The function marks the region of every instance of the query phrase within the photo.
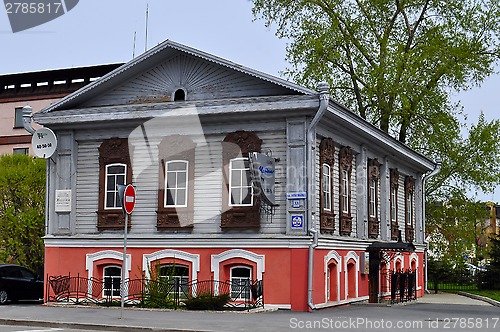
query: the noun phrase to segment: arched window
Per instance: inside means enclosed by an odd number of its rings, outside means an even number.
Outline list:
[[[174,294],[176,291],[172,285],[175,285],[176,282],[181,292],[181,297],[187,297],[189,294],[189,267],[183,265],[171,264],[161,265],[158,272],[160,279],[166,282],[170,285],[169,289],[171,289],[171,294]]]
[[[320,188],[320,211],[321,221],[320,226],[321,232],[327,232],[332,233],[335,229],[335,216],[333,206],[333,171],[335,148],[334,141],[330,138],[324,138],[320,144],[320,163],[321,167]]]
[[[99,230],[108,230],[110,229],[123,230],[125,220],[118,197],[117,185],[131,183],[132,179],[132,170],[130,160],[128,144],[128,140],[124,138],[111,138],[103,141],[99,148],[99,174],[98,217],[97,226]],[[129,227],[132,218],[129,216]]]
[[[250,299],[250,282],[252,274],[251,268],[244,266],[238,266],[230,268],[231,292],[231,298],[238,300],[245,300]]]
[[[107,297],[120,297],[121,275],[121,267],[117,266],[107,266],[103,268],[103,274],[104,284],[103,295]]]
[[[340,186],[339,190],[340,224],[340,230],[339,228],[340,235],[349,236],[352,231],[351,200],[351,178],[353,155],[352,148],[345,146],[340,149],[339,154],[339,168]]]

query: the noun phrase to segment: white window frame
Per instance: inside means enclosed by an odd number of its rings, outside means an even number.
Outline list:
[[[396,222],[397,220],[397,191],[395,187],[393,186],[391,186],[391,193],[390,191],[391,199],[391,221]]]
[[[250,172],[250,168],[237,169],[233,169],[233,162],[238,161],[248,162],[250,160],[244,156],[240,158],[234,158],[230,160],[229,165],[229,187],[228,206],[253,206],[254,204],[253,193],[254,195],[253,187],[251,182],[244,186],[242,181],[244,180],[243,175]],[[249,204],[232,204],[232,196],[233,190],[240,190],[240,199],[243,200],[242,191],[245,188],[250,188],[250,200],[251,200]],[[241,185],[237,186],[232,186],[233,180],[233,170],[238,170],[240,174]],[[247,177],[245,175],[245,182]]]
[[[248,266],[240,265],[239,266],[235,266],[230,268],[230,274],[231,288],[230,292],[232,300],[242,300],[251,299],[251,293],[249,288],[248,291],[248,297],[243,296],[246,293],[241,291],[240,286],[244,285],[245,281],[250,285],[251,280],[252,276],[252,268]],[[249,278],[241,277],[233,277],[233,272],[235,269],[239,269],[239,268],[248,270],[249,274]],[[233,294],[236,294],[234,293],[238,293],[238,297],[233,298]],[[236,285],[236,281],[238,282]]]
[[[121,283],[122,285],[121,277],[122,273],[121,271],[122,267],[117,265],[108,265],[103,268],[103,296],[106,297],[117,298],[121,297]],[[116,268],[120,270],[120,274],[117,276],[106,276],[106,270],[110,268]],[[105,280],[107,279],[105,278],[111,278],[111,288],[105,288],[106,284]],[[119,283],[120,287],[116,290],[113,286],[114,282],[114,279],[119,279]],[[117,290],[118,291],[118,295],[114,295],[114,294]],[[107,295],[106,292],[110,292],[110,295]]]
[[[376,198],[377,192],[377,179],[373,177],[370,181],[369,186],[370,195],[369,208],[369,216],[375,218],[377,217],[377,196]]]
[[[331,185],[331,167],[328,163],[323,163],[322,167],[323,185],[323,196],[324,202],[323,209],[326,211],[331,211],[332,209],[331,194],[332,196],[331,190],[332,186]]]
[[[407,202],[407,222],[410,227],[413,227],[414,225],[414,219],[413,221],[414,215],[413,216],[414,201],[413,194],[410,190],[408,193]]]
[[[24,127],[23,120],[23,107],[17,107],[15,108],[14,121],[14,127],[12,128],[17,129],[22,128]]]
[[[123,185],[127,184],[127,165],[122,163],[114,163],[110,164],[105,165],[105,184],[104,191],[105,189],[104,201],[104,209],[107,210],[119,209],[122,206],[115,206],[116,204],[116,196],[118,195],[117,180],[117,176],[122,175],[124,176],[124,181]],[[108,174],[108,169],[114,166],[123,166],[124,168],[124,173],[115,174],[111,174],[115,177],[115,186],[113,190],[108,190],[108,177],[110,174]],[[114,202],[112,207],[108,207],[108,193],[113,191],[114,195]]]
[[[189,281],[190,283],[189,276],[189,266],[183,265],[184,264],[180,264],[166,263],[168,264],[163,264],[159,267],[160,271],[159,270],[160,273],[162,268],[179,268],[179,267],[187,270],[187,276],[177,275],[161,275],[159,272],[159,277],[165,281],[166,282],[170,284],[171,280],[173,280],[177,279],[179,284],[181,288],[185,288],[183,290],[184,293],[180,293],[181,297],[185,294],[189,294],[188,285]],[[173,289],[168,293],[173,294],[175,293],[175,289],[171,288]]]
[[[342,173],[342,178],[343,190],[342,195],[343,199],[342,206],[342,212],[345,213],[349,213],[349,172],[343,168]]]
[[[189,161],[185,160],[170,160],[165,162],[165,181],[164,186],[165,190],[164,199],[164,207],[188,207],[188,194],[189,172]],[[169,190],[167,185],[168,183],[168,173],[176,173],[176,180],[175,187],[172,187],[173,191],[171,192],[175,192],[175,196],[173,198],[175,204],[167,204]],[[174,163],[182,163],[185,165],[185,169],[181,171],[173,170],[169,171],[169,165]],[[177,174],[183,172],[184,172],[186,176],[186,180],[183,188],[178,186]],[[184,189],[185,193],[184,196],[184,200],[185,204],[177,204],[178,200],[178,196],[177,194],[179,189]]]

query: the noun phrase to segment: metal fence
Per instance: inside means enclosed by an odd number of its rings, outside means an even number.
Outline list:
[[[449,272],[437,271],[433,271],[429,274],[428,289],[438,293],[438,291],[465,291],[489,289],[500,289],[500,272],[495,273],[491,271],[474,272],[469,270],[454,270]]]
[[[121,291],[123,286],[125,303],[129,306],[141,306],[171,308],[175,309],[185,306],[186,302],[192,299],[203,296],[210,296],[215,297],[223,295],[230,300],[225,304],[224,309],[247,309],[264,306],[263,285],[262,280],[239,282],[208,280],[198,280],[187,282],[183,282],[176,278],[170,280],[128,279],[121,285],[120,279],[100,279],[83,277],[78,274],[77,276],[47,276],[48,284],[46,288],[46,299],[50,302],[63,302],[79,304],[92,303],[107,306],[117,305],[121,299]]]

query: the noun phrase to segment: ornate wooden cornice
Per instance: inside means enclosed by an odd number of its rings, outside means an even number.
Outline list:
[[[351,171],[352,167],[353,155],[352,149],[349,146],[345,146],[340,149],[339,154],[339,163],[341,168],[345,170]]]
[[[370,159],[368,163],[368,176],[369,180],[375,179],[379,179],[380,177],[380,168],[381,164],[379,163],[377,159]]]
[[[332,139],[330,138],[323,138],[320,144],[320,163],[323,164],[325,163],[330,165],[331,167],[334,163],[335,153],[335,145]]]
[[[390,184],[392,188],[396,188],[396,190],[399,186],[399,173],[398,169],[391,169],[390,172]]]

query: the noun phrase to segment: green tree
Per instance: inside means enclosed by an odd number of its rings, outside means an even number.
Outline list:
[[[0,261],[25,265],[36,271],[40,271],[43,267],[44,248],[42,238],[44,234],[45,188],[45,160],[23,155],[2,155],[0,159],[0,227],[2,231],[0,235]]]
[[[493,74],[500,55],[500,5],[498,0],[287,0],[253,0],[254,17],[263,19],[267,26],[276,25],[278,38],[288,38],[287,57],[292,66],[284,72],[285,76],[301,84],[314,88],[318,81],[327,81],[331,85],[334,98],[385,132],[418,151],[432,158],[440,158],[443,162],[441,172],[427,183],[426,193],[429,230],[439,230],[443,236],[450,236],[453,227],[451,222],[442,224],[443,220],[453,218],[460,223],[470,219],[465,212],[473,210],[476,202],[465,194],[477,188],[490,193],[500,182],[500,120],[486,121],[482,113],[476,125],[466,126],[462,107],[450,99],[451,93],[465,90],[481,84],[485,78]],[[462,232],[453,231],[453,238],[470,239],[467,235],[474,232],[474,227],[462,227]]]

